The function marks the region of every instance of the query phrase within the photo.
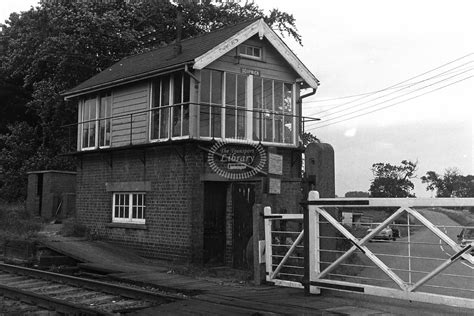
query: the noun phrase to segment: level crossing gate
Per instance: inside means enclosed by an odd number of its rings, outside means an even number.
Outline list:
[[[318,294],[322,288],[416,301],[468,308],[474,308],[474,243],[461,244],[456,238],[460,230],[471,224],[454,222],[445,215],[463,213],[461,208],[474,207],[474,198],[438,198],[434,199],[404,198],[389,198],[319,199],[317,191],[311,191],[304,214],[273,214],[268,207],[265,211],[265,257],[267,280],[281,286],[302,287],[309,293]],[[361,215],[356,223],[341,222],[340,214],[344,210]],[[282,225],[281,222],[292,222],[292,225]],[[468,219],[473,214],[465,210]],[[384,218],[380,220],[380,214],[386,214]]]

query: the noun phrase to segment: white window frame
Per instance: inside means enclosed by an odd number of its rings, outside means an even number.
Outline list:
[[[96,142],[100,148],[107,148],[111,146],[112,138],[112,118],[111,120],[112,112],[112,92],[105,92],[107,93],[100,94],[97,106],[97,140]],[[105,117],[100,117],[101,113],[101,108],[103,105],[102,100],[105,98],[109,98],[108,104],[109,106],[105,108],[104,113]],[[103,139],[101,139],[100,134],[100,129],[102,125],[105,125],[105,131]],[[107,133],[109,134],[109,138],[107,140]],[[101,146],[101,141],[103,143]]]
[[[146,215],[146,192],[114,192],[112,196],[112,222],[115,223],[146,224],[145,214]],[[118,216],[117,218],[115,214],[116,210],[116,207],[128,207],[128,218]],[[116,205],[116,196],[119,195],[128,196],[128,205],[124,204],[125,205]],[[133,207],[138,207],[142,208],[142,218],[133,218]],[[142,195],[142,205],[133,205],[133,195]],[[125,208],[124,211],[125,213]]]
[[[226,122],[225,118],[226,112],[226,80],[227,74],[232,72],[222,71],[222,99],[221,104],[209,103],[202,103],[200,96],[199,98],[201,106],[209,106],[209,126],[207,126],[210,132],[213,112],[210,110],[214,104],[221,107],[220,116],[220,135],[208,136],[202,136],[200,132],[202,127],[198,126],[199,139],[213,139],[214,137],[224,139],[233,142],[240,142],[245,141],[260,142],[265,144],[274,145],[281,147],[293,147],[297,146],[296,140],[298,135],[296,115],[297,111],[296,102],[296,84],[291,82],[267,78],[251,75],[247,75],[246,94],[247,92],[245,111],[245,138],[230,138],[225,136],[226,126]],[[253,82],[256,80],[262,80],[262,94],[263,92],[263,80],[270,81],[272,86],[271,99],[271,109],[265,110],[265,105],[262,104],[262,111],[268,115],[271,119],[271,140],[265,140],[262,134],[258,140],[253,139],[253,122],[254,118],[253,97]],[[282,89],[281,94],[284,99],[285,85],[291,85],[291,113],[282,109],[277,109],[275,98],[275,82],[281,83]],[[281,141],[276,141],[275,133],[276,117],[280,117],[282,121],[281,130]],[[287,123],[291,123],[292,126],[290,142],[285,142],[285,117]],[[201,123],[200,114],[197,119],[199,126]],[[212,69],[206,69],[208,72]]]
[[[161,76],[150,82],[150,98],[149,107],[150,111],[149,120],[149,142],[160,142],[167,141],[170,139],[185,139],[190,137],[190,100],[184,102],[185,89],[190,89],[190,86],[186,86],[185,73],[172,73],[170,74],[165,74],[169,76],[168,89],[168,105],[163,105],[161,96],[163,89],[163,82]],[[173,134],[173,122],[175,110],[175,104],[180,104],[180,134],[175,136]],[[161,135],[162,127],[161,129],[162,119],[159,120],[156,127],[153,121],[155,115],[162,116],[164,111],[166,113],[168,125],[166,136]],[[174,80],[176,75],[181,76],[181,102],[176,103],[174,99],[174,91],[175,93]],[[184,134],[184,129],[183,124],[188,123],[187,134]],[[184,114],[186,107],[188,112],[187,120],[186,122]],[[157,127],[158,130],[157,137],[153,137],[154,131]],[[163,106],[166,108],[159,109]]]
[[[237,47],[237,55],[243,58],[248,58],[258,60],[262,60],[263,58],[263,48],[261,47],[246,44],[242,44]],[[259,51],[259,56],[257,56],[255,55],[255,51]],[[252,50],[252,54],[249,54],[247,53],[249,49]],[[244,51],[241,50],[243,49]]]
[[[79,141],[80,147],[79,145],[80,150],[92,150],[97,148],[97,138],[98,133],[97,128],[97,117],[98,115],[97,96],[91,97],[81,100],[80,105],[80,120],[79,118],[80,125],[79,132],[80,130],[79,137]],[[85,124],[87,124],[89,133],[91,129],[90,126],[92,123],[94,126],[94,143],[88,145],[90,146],[85,147],[84,138],[84,134]],[[86,121],[84,113],[86,107],[87,101],[91,100],[95,100],[94,104],[91,108],[94,110],[89,112],[89,116]],[[91,119],[90,116],[91,112],[94,113],[94,118]],[[88,139],[90,139],[90,135],[88,133]]]
[[[78,149],[81,151],[93,150],[99,148],[107,148],[111,146],[112,136],[112,124],[111,120],[112,104],[112,93],[110,92],[94,95],[96,96],[86,98],[80,101],[79,106],[79,117],[78,140]],[[94,141],[86,147],[84,147],[84,124],[93,125],[94,127]],[[107,144],[106,139],[107,132],[104,135],[104,144],[100,145],[101,141],[99,140],[100,136],[100,132],[101,122],[103,122],[107,125],[108,122],[110,136]],[[102,97],[110,97],[110,114],[106,108],[105,113],[105,117],[100,117],[100,110]],[[91,108],[92,110],[87,120],[84,119],[84,113],[86,102],[91,100],[95,100]],[[94,113],[94,116],[91,120],[90,115],[92,113]],[[88,126],[88,130],[90,133],[91,128]]]

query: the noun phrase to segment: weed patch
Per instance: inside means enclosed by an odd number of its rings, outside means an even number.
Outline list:
[[[21,204],[0,204],[0,244],[3,244],[7,240],[22,240],[33,239],[41,229],[42,225],[41,219],[32,217],[26,212],[25,207]]]

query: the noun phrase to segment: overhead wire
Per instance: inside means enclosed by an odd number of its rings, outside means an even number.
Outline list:
[[[472,75],[448,84],[426,92],[398,102],[367,112],[345,119],[327,124],[307,128],[305,129],[309,129],[313,130],[318,129],[346,121],[369,114],[380,111],[387,108],[412,100],[425,95],[442,89],[474,77],[474,75]]]
[[[472,61],[459,66],[446,71],[440,74],[412,83],[397,90],[359,103],[327,114],[327,116],[332,116],[339,113],[350,110],[357,107],[362,106],[370,102],[378,100],[389,96],[396,93],[401,92],[406,89],[411,88],[421,83],[425,82],[454,73],[458,72],[458,75],[466,72],[466,71],[460,67],[463,67],[468,64],[474,62]],[[328,110],[310,114],[308,115],[312,116],[315,115],[319,115],[323,113],[330,111]],[[474,69],[474,68],[470,67],[467,71]],[[456,70],[456,68],[461,68]],[[406,94],[402,94],[402,96]]]
[[[410,81],[447,66],[472,55],[474,55],[474,53],[471,53],[455,59],[439,66],[407,79],[385,88],[369,93],[365,93],[357,95],[345,97],[341,97],[341,99],[352,97],[361,96],[361,97],[355,100],[349,101],[342,104],[335,105],[332,109],[344,106],[345,105],[353,103],[363,99],[367,98],[367,96],[374,95],[378,93],[393,89],[398,88],[403,84]],[[318,102],[324,102],[321,100],[317,100],[311,101],[305,101],[305,104],[309,103]],[[327,111],[326,109],[325,111],[317,112],[308,115],[316,115],[323,112]],[[335,98],[332,100],[336,100],[339,98]],[[471,61],[465,64],[473,62]],[[456,68],[460,66],[454,67]]]
[[[324,121],[324,123],[343,117],[363,111],[377,106],[394,100],[405,96],[413,93],[427,88],[437,84],[448,80],[459,76],[474,69],[474,67],[452,76],[447,78],[446,78],[425,86],[421,87],[409,92],[399,95],[387,100],[379,102],[379,103],[369,105],[351,112],[340,115],[329,119]],[[320,122],[316,122],[317,125]]]

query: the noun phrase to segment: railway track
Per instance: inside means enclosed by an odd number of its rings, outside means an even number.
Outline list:
[[[65,314],[96,315],[113,315],[122,314],[178,300],[176,297],[135,288],[112,284],[99,281],[70,276],[6,264],[0,263],[0,296],[24,302],[31,305]]]

